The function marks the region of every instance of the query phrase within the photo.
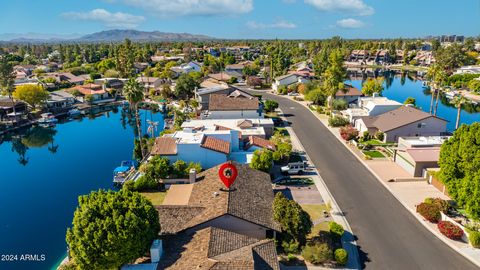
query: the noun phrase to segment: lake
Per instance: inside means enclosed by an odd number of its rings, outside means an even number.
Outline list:
[[[119,107],[110,111],[59,124],[52,128],[33,127],[20,132],[0,142],[0,182],[2,186],[0,190],[0,254],[18,255],[16,261],[11,263],[0,261],[0,269],[53,269],[66,255],[66,243],[65,238],[66,230],[71,224],[79,195],[86,194],[94,190],[114,188],[112,182],[112,172],[121,162],[132,158],[133,140],[136,134],[134,117],[127,111]],[[163,117],[161,113],[141,110],[142,132],[146,132],[148,125],[145,120],[159,121],[159,126],[156,135],[163,129]],[[30,261],[20,261],[22,254],[38,255]]]
[[[407,75],[404,76],[396,75],[392,72],[387,72],[383,74],[385,78],[383,96],[396,101],[403,103],[408,97],[412,97],[416,99],[416,106],[420,108],[425,112],[429,112],[431,100],[431,96],[429,91],[423,89],[422,82],[421,80],[416,80],[414,75],[409,76]],[[457,108],[450,104],[446,98],[443,95],[438,102],[438,111],[437,116],[448,120],[447,127],[448,131],[454,131],[457,114]],[[461,114],[461,119],[460,123],[469,124],[480,121],[480,106],[468,105],[463,107]],[[355,80],[351,80],[347,82],[361,90],[362,80],[357,79]]]

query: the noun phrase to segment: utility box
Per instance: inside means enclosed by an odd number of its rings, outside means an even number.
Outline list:
[[[151,246],[150,250],[151,262],[153,263],[157,263],[160,261],[163,251],[163,245],[162,240],[158,239],[154,240]]]

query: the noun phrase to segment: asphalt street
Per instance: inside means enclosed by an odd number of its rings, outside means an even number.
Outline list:
[[[445,244],[419,223],[367,169],[362,163],[331,134],[307,108],[293,101],[273,95],[264,93],[264,98],[278,101],[283,112],[311,158],[311,162],[315,165],[345,215],[356,237],[362,266],[367,269],[463,269],[478,269],[476,266]]]

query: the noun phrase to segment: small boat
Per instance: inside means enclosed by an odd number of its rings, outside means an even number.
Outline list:
[[[40,115],[42,116],[41,117],[37,122],[41,124],[54,124],[58,122],[58,119],[51,113],[44,113]]]
[[[122,161],[120,166],[114,169],[113,174],[113,182],[116,184],[122,184],[127,180],[127,176],[129,175],[131,171],[135,169],[136,166],[136,162],[131,160],[125,160],[127,161]]]
[[[75,108],[73,109],[72,109],[68,111],[68,115],[71,117],[78,116],[81,114],[81,111]]]

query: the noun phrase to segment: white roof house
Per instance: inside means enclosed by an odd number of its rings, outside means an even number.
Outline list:
[[[480,74],[480,65],[473,65],[469,66],[464,66],[457,69],[454,74]]]
[[[358,99],[358,107],[354,108],[347,109],[344,113],[352,122],[356,119],[360,117],[367,116],[376,116],[398,108],[402,106],[402,104],[396,101],[389,99],[385,97],[371,96],[373,97],[362,97]]]
[[[273,134],[274,125],[273,120],[269,118],[258,118],[256,119],[216,119],[194,120],[187,120],[182,124],[182,128],[191,128],[196,130],[200,130],[206,132],[213,132],[224,129],[229,130],[235,130],[240,131],[241,138],[247,138],[250,136],[255,136],[263,138],[266,138]]]

